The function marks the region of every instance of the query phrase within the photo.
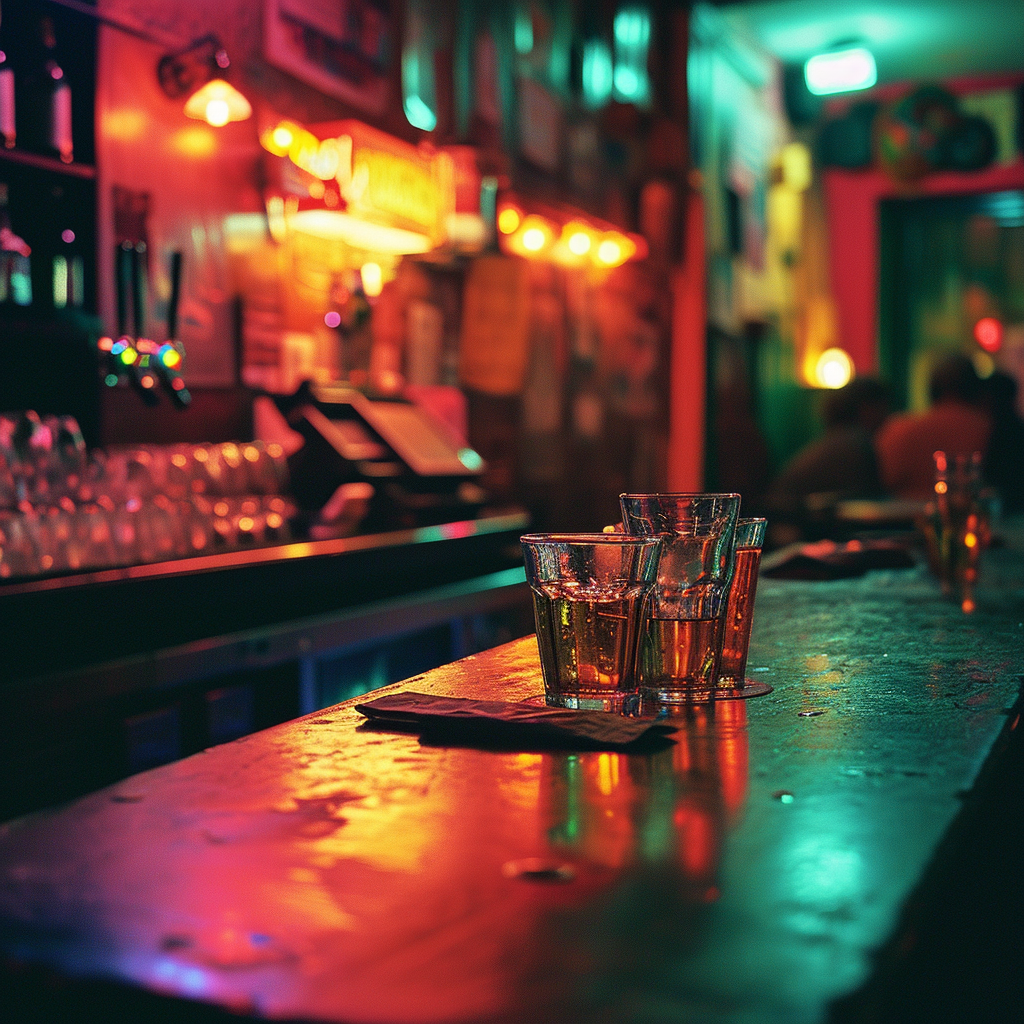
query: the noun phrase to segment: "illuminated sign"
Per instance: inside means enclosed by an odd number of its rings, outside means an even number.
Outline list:
[[[426,236],[428,248],[444,239],[446,217],[454,211],[455,168],[450,155],[427,146],[414,146],[355,121],[335,122],[310,130],[284,120],[261,135],[261,143],[268,152],[285,158],[310,177],[301,185],[318,204],[317,217],[311,222],[323,228],[324,215],[345,215],[350,226],[352,217],[372,224]],[[343,237],[348,229],[339,224],[331,237]]]

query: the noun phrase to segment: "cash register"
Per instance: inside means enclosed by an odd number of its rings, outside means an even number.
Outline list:
[[[373,398],[345,384],[319,385],[307,384],[281,408],[290,426],[304,437],[303,446],[289,458],[292,493],[303,512],[312,514],[322,507],[341,484],[358,481],[371,484],[375,493],[363,528],[373,530],[411,528],[476,517],[488,497],[478,482],[486,467],[481,455],[452,436],[443,424],[421,407],[403,398]]]

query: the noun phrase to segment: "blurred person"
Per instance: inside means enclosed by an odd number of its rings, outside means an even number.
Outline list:
[[[983,464],[983,479],[1000,493],[1005,512],[1024,512],[1024,421],[1018,413],[1016,406],[1018,389],[1017,380],[1005,373],[997,371],[981,383],[983,403],[992,420],[992,430]]]
[[[890,413],[889,393],[886,385],[873,377],[855,378],[842,388],[827,393],[821,410],[826,432],[798,452],[784,465],[771,485],[768,496],[770,505],[782,511],[797,511],[805,506],[810,495],[827,494],[837,499],[875,497],[884,493],[873,443],[874,436]]]
[[[929,387],[930,408],[922,413],[904,413],[891,416],[876,434],[875,443],[882,483],[888,493],[896,497],[911,500],[925,500],[933,494],[934,482],[933,452],[940,450],[950,455],[968,455],[976,451],[985,453],[992,429],[992,419],[983,407],[981,385],[971,360],[961,353],[944,357],[932,370]]]

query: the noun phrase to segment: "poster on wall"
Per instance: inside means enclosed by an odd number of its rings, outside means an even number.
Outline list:
[[[321,91],[369,113],[380,114],[385,111],[388,98],[388,71],[392,47],[392,31],[388,0],[264,0],[264,55],[268,62]]]

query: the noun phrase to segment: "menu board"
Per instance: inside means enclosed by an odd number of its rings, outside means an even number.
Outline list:
[[[522,391],[528,366],[530,342],[530,286],[527,263],[520,259],[496,255],[480,257],[474,261],[466,279],[461,333],[459,370],[461,383],[468,388],[496,396],[512,396]]]

